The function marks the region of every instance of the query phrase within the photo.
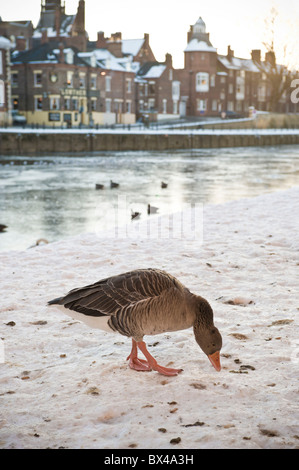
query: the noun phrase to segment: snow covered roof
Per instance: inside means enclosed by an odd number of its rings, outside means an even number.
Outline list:
[[[227,56],[218,55],[218,59],[224,67],[228,69],[241,70],[249,71],[254,72],[259,72],[258,68],[251,59],[242,59],[234,57],[232,57],[230,61],[227,57]]]
[[[138,78],[143,78],[141,79],[148,78],[159,78],[164,72],[167,66],[163,63],[155,62],[145,62],[140,68],[138,72]]]
[[[210,46],[207,42],[193,38],[188,44],[184,51],[185,52],[201,51],[204,52],[217,52],[217,49],[212,46]]]
[[[137,55],[137,54],[141,48],[144,42],[144,38],[140,39],[128,39],[122,40],[122,53],[124,54],[128,54],[133,56]]]
[[[143,78],[158,78],[162,75],[166,68],[166,65],[158,64],[160,65],[155,65],[150,68],[148,72],[144,75],[143,74]]]
[[[102,68],[104,68],[117,71],[122,71],[126,70],[126,65],[123,66],[121,58],[119,59],[117,58],[106,49],[95,49],[93,52],[94,56],[95,56],[97,61],[97,65],[101,67]]]
[[[8,49],[12,48],[12,43],[6,38],[2,36],[0,36],[0,49]]]

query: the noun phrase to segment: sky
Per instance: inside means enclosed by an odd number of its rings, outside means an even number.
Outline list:
[[[228,44],[233,49],[237,57],[250,58],[251,49],[260,49],[264,50],[263,43],[269,41],[270,34],[265,22],[270,16],[271,9],[273,5],[278,13],[276,20],[275,35],[276,50],[278,61],[299,70],[299,0],[253,0],[249,2],[242,0],[215,0],[211,1],[187,0],[153,0],[146,2],[139,0],[115,0],[108,2],[101,0],[85,0],[85,19],[86,29],[91,40],[96,40],[97,31],[104,31],[107,37],[116,32],[121,31],[124,39],[142,38],[145,32],[150,35],[150,45],[158,61],[164,61],[166,52],[172,54],[174,66],[178,68],[183,67],[184,56],[183,52],[187,44],[187,33],[190,27],[201,16],[205,22],[207,30],[210,34],[210,39],[219,54],[226,54]],[[39,19],[41,0],[1,0],[0,7],[0,15],[4,21],[21,20],[30,19],[35,27]],[[65,0],[66,14],[75,14],[77,10],[78,0]],[[283,46],[287,46],[286,53]]]

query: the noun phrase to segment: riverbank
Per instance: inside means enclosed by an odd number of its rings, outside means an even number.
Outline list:
[[[271,146],[293,144],[299,144],[299,129],[211,129],[189,130],[170,130],[160,129],[136,130],[80,129],[59,129],[0,129],[0,155],[29,155],[62,153],[73,153],[103,151],[168,150],[234,147],[259,146]]]
[[[0,317],[2,360],[0,367],[1,399],[0,448],[77,448],[134,449],[269,448],[299,448],[299,436],[297,400],[298,388],[298,330],[297,275],[299,259],[298,221],[294,215],[299,209],[299,187],[251,198],[246,198],[223,204],[205,205],[203,217],[203,240],[192,237],[174,238],[170,227],[168,238],[118,238],[90,233],[20,252],[15,251],[0,253],[1,306]],[[155,267],[164,269],[174,275],[194,292],[208,299],[214,310],[216,325],[223,335],[222,371],[218,374],[195,343],[192,329],[146,338],[151,352],[161,364],[184,368],[178,377],[164,377],[155,372],[137,372],[129,369],[126,359],[131,347],[129,339],[89,328],[45,306],[47,301],[73,288],[90,283],[102,278],[139,267]]]

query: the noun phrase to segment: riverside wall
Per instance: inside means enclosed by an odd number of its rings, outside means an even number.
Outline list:
[[[207,133],[156,133],[136,133],[132,132],[124,133],[102,133],[92,132],[88,133],[60,132],[22,132],[18,133],[6,131],[0,133],[0,155],[34,155],[60,153],[83,153],[101,151],[110,151],[165,150],[213,148],[255,146],[273,146],[289,144],[299,144],[299,135],[298,131],[286,133],[255,133],[251,134],[238,132],[229,134]]]

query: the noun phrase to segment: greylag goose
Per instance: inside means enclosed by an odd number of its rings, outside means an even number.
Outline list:
[[[143,340],[143,335],[152,335],[189,328],[193,326],[195,338],[199,346],[208,357],[216,370],[220,372],[220,351],[222,344],[222,339],[218,329],[214,326],[212,309],[207,300],[190,292],[183,284],[174,277],[166,272],[158,269],[139,269],[107,278],[85,287],[73,289],[66,295],[49,301],[47,305],[58,305],[67,314],[86,323],[92,327],[119,333],[132,339],[132,350],[128,357],[130,368],[139,371],[149,371],[153,369],[164,375],[171,376],[176,375],[183,370],[160,366],[148,351]],[[137,355],[138,349],[142,352],[147,360],[140,359]]]
[[[167,188],[168,184],[162,181],[161,184],[161,188],[163,189]]]
[[[141,214],[140,212],[131,210],[131,219],[134,220],[132,219],[137,219],[139,218]]]
[[[158,212],[159,208],[156,207],[149,204],[148,204],[147,208],[147,212],[150,216],[150,214],[154,214]]]
[[[111,189],[116,188],[120,187],[119,186],[119,183],[113,182],[111,179],[110,182],[110,187]]]
[[[100,184],[96,183],[95,185],[95,189],[98,190],[103,190],[105,188],[104,184]]]

